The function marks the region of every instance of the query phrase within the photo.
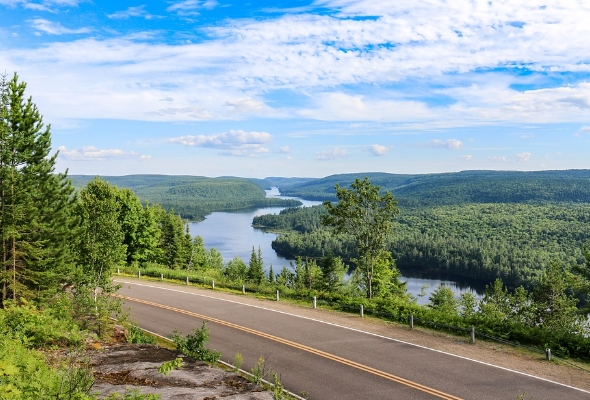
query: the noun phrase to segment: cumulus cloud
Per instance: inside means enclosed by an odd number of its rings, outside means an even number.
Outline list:
[[[77,150],[71,149],[73,150],[68,149],[64,146],[58,147],[59,153],[59,157],[71,161],[87,161],[113,159],[149,159],[152,157],[148,155],[142,155],[136,152],[126,152],[120,149],[99,149],[94,146],[85,146]]]
[[[346,155],[346,151],[337,147],[332,148],[334,149],[317,152],[315,155],[315,160],[326,161],[333,160],[333,159],[345,157]]]
[[[463,142],[459,140],[455,139],[439,140],[441,139],[434,139],[424,144],[420,145],[421,147],[442,148],[449,150],[460,150],[463,146]]]
[[[369,147],[369,152],[374,156],[382,156],[386,155],[389,152],[390,148],[382,145],[376,144],[373,145]]]
[[[92,32],[90,28],[82,28],[72,29],[66,28],[59,23],[40,18],[39,18],[28,21],[32,27],[38,30],[47,34],[53,35],[76,34],[80,34]]]
[[[219,149],[221,154],[225,155],[240,156],[254,156],[270,152],[264,145],[272,140],[272,135],[266,132],[248,132],[241,130],[229,130],[231,131],[210,135],[189,135],[164,140],[169,143],[173,143],[191,147],[198,147]]]

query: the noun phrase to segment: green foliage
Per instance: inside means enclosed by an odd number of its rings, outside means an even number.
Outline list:
[[[228,279],[237,283],[244,283],[248,276],[248,267],[245,263],[240,257],[236,256],[231,260],[227,263],[223,270],[223,275]]]
[[[440,272],[479,280],[485,284],[499,277],[509,286],[516,287],[523,285],[529,289],[539,278],[543,270],[555,259],[560,260],[564,265],[577,264],[580,269],[579,275],[582,283],[586,262],[584,254],[581,250],[590,238],[590,206],[569,204],[553,205],[511,204],[467,204],[460,206],[445,206],[433,208],[407,209],[395,219],[393,231],[396,233],[388,238],[388,247],[401,271],[416,269]],[[358,258],[352,238],[342,235],[336,236],[325,230],[320,229],[304,234],[280,234],[271,246],[280,254],[291,257],[322,257],[329,254],[347,259]],[[293,229],[300,224],[296,220],[306,221],[313,217],[319,223],[320,214],[307,208],[298,209],[296,219],[280,227]]]
[[[380,173],[363,173],[372,182],[393,193],[403,207],[455,205],[470,203],[559,203],[563,202],[590,203],[590,170],[557,170],[551,171],[521,172],[517,171],[465,171],[454,173],[420,174],[409,175]],[[336,184],[343,184],[354,180],[359,174],[342,174],[280,187],[282,195],[322,201],[336,199],[333,189]]]
[[[109,282],[112,271],[118,267],[124,265],[126,258],[126,247],[124,243],[125,235],[119,221],[120,217],[121,204],[118,200],[117,189],[99,178],[94,178],[84,189],[79,192],[79,200],[77,206],[77,213],[82,221],[82,230],[77,243],[80,262],[88,284],[97,287],[105,285]]]
[[[65,174],[54,174],[57,153],[51,155],[51,138],[49,126],[44,126],[42,117],[31,98],[25,100],[26,84],[18,81],[18,77],[16,73],[8,82],[5,76],[0,77],[0,260],[0,304],[10,298],[14,301],[52,296],[61,284],[69,283],[74,263],[70,245],[76,234],[76,220],[70,216],[73,189]]]
[[[453,290],[447,286],[439,285],[434,291],[429,298],[430,303],[429,306],[434,309],[440,311],[441,313],[455,315],[458,311],[459,302],[455,299]]]
[[[173,210],[184,218],[195,221],[201,220],[208,214],[214,211],[227,211],[252,208],[297,206],[302,203],[298,201],[273,198],[266,198],[262,187],[248,179],[240,178],[212,178],[193,176],[137,175],[130,175],[126,176],[104,176],[103,179],[114,185],[132,190],[141,200],[153,204],[158,204],[168,211]],[[83,187],[91,178],[87,176],[71,176],[75,186],[79,188]]]
[[[158,372],[163,374],[165,375],[169,375],[172,370],[178,369],[182,367],[183,365],[183,359],[179,357],[178,357],[174,360],[166,362],[165,362],[158,368]]]
[[[239,371],[243,363],[243,357],[241,353],[239,352],[237,352],[234,358],[234,371],[237,372]]]
[[[264,358],[260,357],[255,365],[251,370],[252,379],[255,384],[259,384],[266,376],[267,373],[266,368],[266,363]]]
[[[336,185],[336,195],[339,202],[335,205],[328,201],[324,203],[328,214],[321,216],[322,225],[334,228],[336,233],[344,233],[350,235],[354,242],[358,257],[355,261],[360,268],[366,281],[367,298],[373,298],[373,281],[376,263],[386,249],[387,239],[393,227],[393,219],[399,212],[396,201],[390,191],[382,195],[379,186],[375,186],[369,182],[368,177],[361,181],[358,177],[351,185],[350,189]]]
[[[261,250],[259,246],[258,251],[256,253],[253,246],[248,268],[247,275],[247,281],[256,285],[260,285],[262,283],[264,276],[264,265]]]
[[[199,360],[214,364],[218,361],[222,354],[217,351],[208,349],[204,347],[205,343],[209,341],[209,331],[204,321],[201,328],[194,328],[193,333],[185,336],[181,335],[178,331],[175,330],[171,338],[177,346],[177,350],[188,356],[192,357]]]
[[[156,340],[154,336],[148,334],[135,324],[132,324],[128,329],[129,333],[128,340],[129,343],[135,343],[137,344],[141,343],[146,344],[155,344]]]
[[[276,372],[273,372],[273,378],[274,382],[273,387],[273,399],[276,400],[281,400],[285,399],[284,388],[279,376]]]

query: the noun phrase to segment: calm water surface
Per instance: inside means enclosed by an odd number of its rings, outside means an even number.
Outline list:
[[[252,227],[252,221],[255,216],[267,214],[277,214],[285,207],[269,207],[231,212],[215,212],[207,216],[205,220],[197,223],[189,223],[190,234],[194,236],[201,236],[206,247],[210,248],[214,247],[221,253],[225,263],[238,256],[248,264],[253,247],[257,251],[260,246],[266,271],[272,265],[275,273],[279,273],[283,266],[289,267],[291,261],[276,254],[270,243],[276,238],[277,234],[267,233]],[[405,273],[401,281],[407,281],[408,292],[416,296],[420,294],[424,285],[428,286],[424,291],[425,295],[419,298],[419,303],[427,303],[429,295],[439,285],[446,285],[452,288],[458,297],[463,292],[471,291],[479,297],[476,291],[469,285],[442,278],[438,279],[430,279],[418,274]],[[279,195],[278,189],[267,190],[267,197],[290,198]],[[301,201],[305,207],[321,204],[321,202],[296,199]]]

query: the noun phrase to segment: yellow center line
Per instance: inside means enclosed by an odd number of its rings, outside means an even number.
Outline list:
[[[452,400],[462,400],[460,398],[429,387],[420,384],[397,376],[353,361],[301,344],[256,330],[211,317],[145,300],[115,294],[114,296],[123,299],[152,306],[187,315],[222,325],[236,329],[271,340],[329,359],[352,367],[384,378],[424,392],[443,399]]]

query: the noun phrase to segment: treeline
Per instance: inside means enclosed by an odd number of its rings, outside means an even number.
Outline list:
[[[312,200],[335,200],[334,186],[352,181],[359,175],[366,176],[376,185],[394,194],[400,205],[405,208],[412,207],[434,206],[473,203],[532,203],[543,204],[548,202],[555,203],[590,203],[590,170],[567,170],[563,171],[538,171],[530,172],[508,171],[465,171],[453,173],[406,175],[379,173],[353,174],[336,175],[303,183],[281,186],[281,193],[288,196],[295,196]]]
[[[387,245],[399,268],[441,272],[471,278],[486,283],[500,277],[510,287],[522,285],[529,288],[538,278],[541,271],[554,259],[569,265],[578,264],[583,261],[582,247],[590,238],[590,205],[584,204],[575,205],[491,204],[467,204],[413,209],[404,209],[396,219]],[[292,231],[279,235],[272,245],[278,253],[291,257],[322,257],[330,253],[348,259],[356,258],[351,241],[346,236],[336,236],[321,227],[320,216],[326,213],[324,206],[287,209],[276,215],[265,215],[254,218],[253,225],[275,231]]]
[[[301,205],[299,201],[274,198],[266,198],[264,190],[261,186],[248,179],[240,178],[212,178],[193,176],[137,175],[116,177],[112,176],[101,177],[106,181],[121,188],[131,189],[144,203],[158,204],[167,210],[173,210],[184,218],[193,221],[202,220],[207,214],[217,211],[228,211],[251,208],[274,207],[289,207]],[[80,189],[93,178],[89,176],[71,176],[72,181],[75,187]]]

